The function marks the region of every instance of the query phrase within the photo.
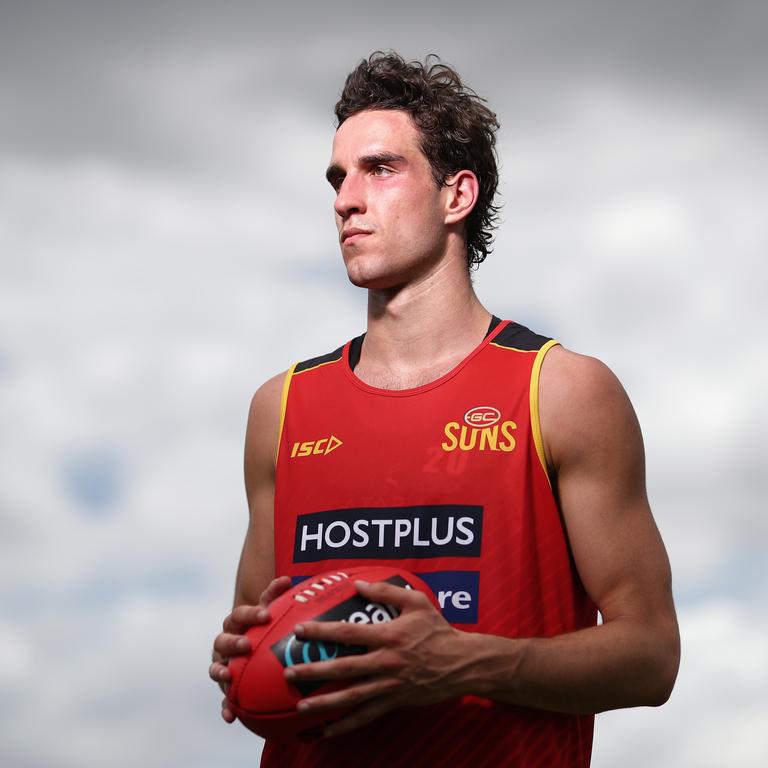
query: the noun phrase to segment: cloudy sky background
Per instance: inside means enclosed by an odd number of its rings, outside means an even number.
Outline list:
[[[261,381],[294,361],[327,351],[363,329],[365,297],[346,282],[335,240],[331,192],[323,178],[333,133],[332,108],[347,71],[372,50],[392,47],[412,59],[434,51],[456,67],[499,114],[504,221],[494,253],[476,275],[477,292],[488,307],[608,362],[624,382],[645,428],[650,497],[671,557],[683,637],[683,661],[676,691],[665,708],[603,714],[597,720],[593,766],[757,767],[768,762],[768,525],[764,502],[767,369],[765,341],[768,238],[767,5],[759,2],[684,1],[487,3],[423,2],[282,4],[279,10],[253,2],[31,2],[0,2],[0,761],[14,768],[253,766],[260,748],[252,734],[218,720],[218,693],[205,676],[211,640],[227,610],[247,515],[242,487],[242,442],[249,399]]]

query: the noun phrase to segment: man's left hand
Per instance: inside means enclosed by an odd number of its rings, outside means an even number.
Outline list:
[[[353,730],[400,706],[428,704],[459,696],[467,692],[462,686],[463,674],[470,661],[466,647],[468,635],[452,628],[423,593],[387,584],[356,581],[358,593],[372,602],[390,604],[401,612],[393,621],[374,624],[358,624],[343,622],[305,622],[294,629],[297,639],[366,646],[369,650],[366,654],[291,666],[284,672],[289,682],[362,678],[359,682],[339,691],[304,698],[298,705],[299,710],[312,712],[354,707],[354,712],[326,728],[325,736],[334,736]]]

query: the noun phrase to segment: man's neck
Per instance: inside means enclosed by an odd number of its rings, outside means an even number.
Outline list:
[[[429,383],[451,370],[481,342],[487,331],[492,316],[481,304],[474,291],[465,264],[455,261],[442,261],[430,274],[397,290],[389,291],[368,290],[368,327],[359,364],[354,373],[368,384],[387,389],[406,389]]]

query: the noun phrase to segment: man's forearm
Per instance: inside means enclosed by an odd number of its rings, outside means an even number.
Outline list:
[[[616,619],[610,623],[551,638],[513,639],[465,632],[469,662],[463,673],[462,689],[466,692],[518,705],[571,713],[588,713],[633,706],[659,706],[669,698],[676,675],[679,654],[676,628],[651,628],[628,619]]]

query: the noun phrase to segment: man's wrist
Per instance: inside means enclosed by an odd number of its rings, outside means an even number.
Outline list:
[[[473,632],[459,632],[463,648],[462,653],[465,660],[459,682],[460,695],[472,695],[499,700],[509,703],[517,703],[519,692],[519,670],[530,647],[530,641],[525,639],[515,639]]]

